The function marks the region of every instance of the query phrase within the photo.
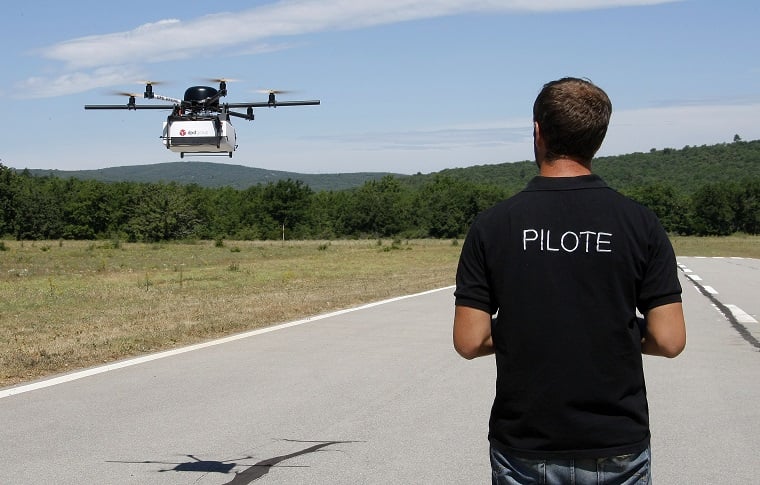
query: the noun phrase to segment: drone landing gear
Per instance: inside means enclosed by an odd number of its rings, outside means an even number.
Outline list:
[[[221,141],[223,136],[222,123],[219,116],[218,116],[213,119],[214,128],[216,135],[216,145],[217,149],[219,149],[221,145]]]

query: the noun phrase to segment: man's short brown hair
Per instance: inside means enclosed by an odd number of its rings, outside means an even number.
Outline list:
[[[584,163],[589,163],[601,145],[606,133],[612,110],[612,105],[606,93],[588,80],[567,77],[545,84],[535,101],[533,109],[533,118],[538,124],[546,149],[546,161],[550,161],[563,157],[571,158]]]

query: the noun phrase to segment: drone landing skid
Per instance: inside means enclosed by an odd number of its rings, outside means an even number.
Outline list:
[[[232,159],[233,153],[231,152],[224,153],[220,152],[218,153],[206,152],[191,152],[192,155],[196,157],[200,157],[202,156],[206,157],[221,156],[227,156]],[[180,156],[180,158],[184,158],[186,152],[179,152]]]

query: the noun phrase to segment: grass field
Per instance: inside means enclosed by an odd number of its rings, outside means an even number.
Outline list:
[[[0,388],[53,374],[183,345],[391,297],[452,285],[460,248],[457,240],[252,242],[136,244],[102,241],[74,241],[0,242]],[[726,238],[673,238],[678,255],[737,256],[760,258],[760,237],[734,236]]]
[[[688,256],[705,256],[709,257],[722,256],[734,256],[760,259],[760,236],[743,235],[739,234],[727,237],[690,237],[676,236],[671,238],[675,250],[677,255]]]
[[[363,241],[319,242],[224,242],[222,247],[212,241],[189,244],[135,244],[100,242],[47,241],[43,242],[5,242],[0,261],[0,387],[56,373],[177,346],[395,296],[452,285],[460,247],[451,241]]]

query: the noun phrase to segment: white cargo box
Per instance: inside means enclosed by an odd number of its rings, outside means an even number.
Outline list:
[[[180,153],[227,153],[232,154],[236,147],[236,137],[234,128],[229,121],[221,121],[213,119],[208,120],[172,121],[166,121],[163,125],[163,144],[172,151]]]

